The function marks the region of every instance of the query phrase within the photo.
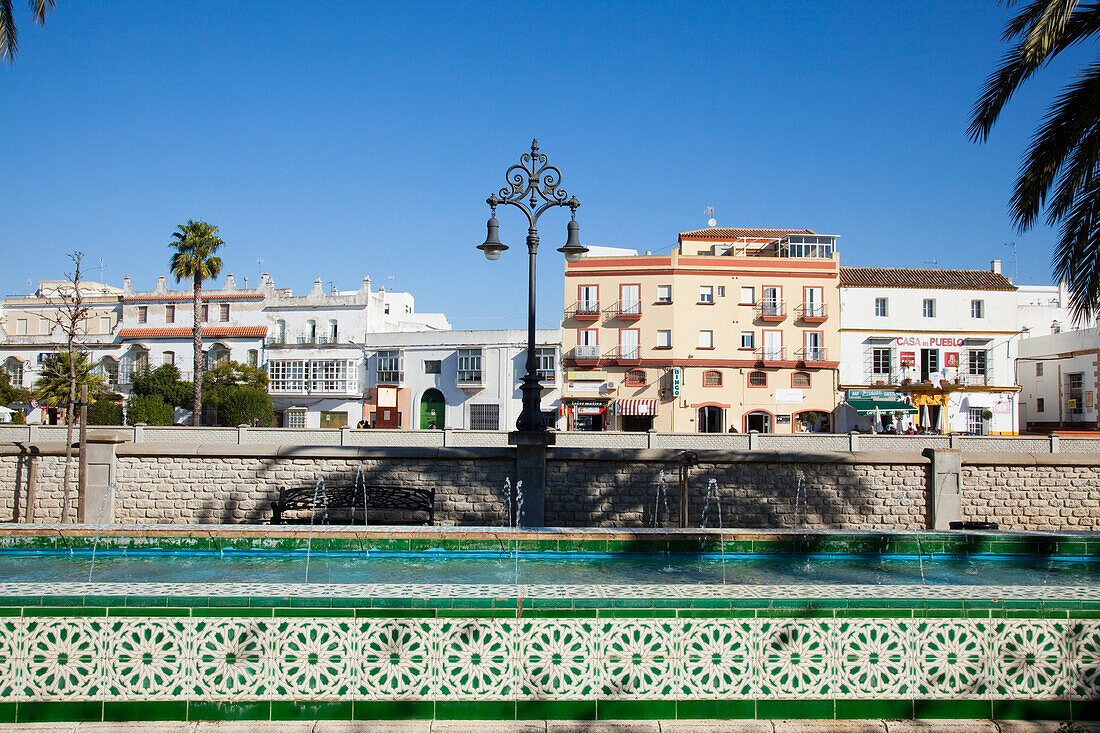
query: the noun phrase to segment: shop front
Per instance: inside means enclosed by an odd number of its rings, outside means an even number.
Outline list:
[[[658,403],[656,399],[621,399],[616,404],[616,411],[619,417],[619,429],[628,432],[645,432],[653,428],[654,422],[657,415]]]
[[[569,431],[600,432],[610,429],[610,416],[608,410],[610,403],[610,399],[576,399],[564,398],[562,403],[567,423],[565,428]]]
[[[899,391],[883,389],[847,389],[844,401],[837,408],[837,424],[845,431],[868,432],[903,432],[916,427],[913,420],[917,417],[918,409]]]

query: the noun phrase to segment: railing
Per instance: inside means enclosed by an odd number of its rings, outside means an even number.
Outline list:
[[[754,306],[756,313],[756,317],[761,320],[777,322],[786,318],[787,313],[785,300],[775,300],[766,299],[757,302]]]
[[[621,319],[636,320],[642,316],[642,305],[640,301],[618,301],[608,310],[612,315]]]
[[[758,361],[767,362],[784,361],[786,354],[786,347],[762,347],[755,350],[755,356]]]
[[[900,372],[875,372],[873,371],[867,374],[866,383],[870,385],[875,385],[879,384],[886,385],[896,385],[901,382],[902,377]]]
[[[796,308],[796,313],[798,318],[803,321],[813,323],[827,321],[827,308],[825,303],[804,303]]]
[[[967,386],[993,386],[994,384],[992,372],[987,372],[983,374],[960,373],[957,378],[960,383]]]
[[[270,394],[279,395],[361,395],[358,379],[316,379],[312,380],[294,379],[287,380],[271,382],[268,388]]]
[[[579,320],[598,320],[600,315],[600,306],[599,301],[579,301],[566,308],[565,313],[566,318],[575,318]]]
[[[322,335],[310,336],[306,335],[297,337],[297,344],[312,345],[317,344],[321,345],[331,343],[335,343],[326,335]]]
[[[796,352],[797,360],[805,362],[823,362],[827,361],[827,349],[824,347],[810,347],[800,349]]]
[[[598,361],[600,356],[597,345],[577,345],[572,351],[572,359],[580,361]]]
[[[624,346],[620,345],[612,349],[606,356],[606,358],[619,361],[629,361],[636,362],[640,360],[640,347],[637,345],[630,345]]]

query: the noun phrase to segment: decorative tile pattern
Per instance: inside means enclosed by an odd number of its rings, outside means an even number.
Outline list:
[[[699,619],[295,618],[195,617],[28,617],[4,620],[0,640],[0,697],[7,700],[443,700],[873,699],[1095,699],[1100,693],[1100,620],[882,619],[812,619],[795,618]]]
[[[294,584],[272,583],[105,583],[62,582],[50,583],[0,583],[0,596],[131,596],[220,597],[407,598],[654,598],[804,599],[916,598],[953,600],[962,599],[1041,600],[1100,601],[1100,586],[864,585],[713,585],[689,584],[599,585],[553,585],[395,584]]]

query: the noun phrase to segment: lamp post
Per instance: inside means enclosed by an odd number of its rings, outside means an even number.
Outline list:
[[[518,164],[514,164],[505,172],[508,184],[486,200],[491,209],[491,215],[487,223],[487,239],[478,247],[489,260],[496,260],[507,247],[499,238],[499,223],[495,216],[497,205],[513,205],[526,214],[529,224],[526,240],[529,256],[528,339],[525,375],[522,380],[522,409],[516,425],[517,431],[510,435],[510,442],[517,446],[517,480],[523,481],[526,512],[525,525],[542,527],[544,515],[544,483],[546,448],[553,438],[547,434],[545,421],[541,411],[541,382],[538,373],[535,338],[536,287],[536,257],[539,241],[537,223],[542,214],[554,207],[565,206],[570,208],[571,218],[567,225],[567,242],[559,250],[569,262],[577,262],[587,250],[579,241],[579,226],[574,217],[580,202],[560,187],[561,173],[557,167],[548,163],[547,155],[539,153],[538,141],[533,139],[530,153],[523,153]]]

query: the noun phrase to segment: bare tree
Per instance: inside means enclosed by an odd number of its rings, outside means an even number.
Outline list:
[[[83,252],[76,251],[68,255],[75,265],[73,271],[65,275],[66,284],[58,286],[54,292],[46,295],[46,300],[56,309],[46,318],[62,329],[65,336],[65,348],[68,359],[69,387],[66,408],[66,449],[63,476],[63,495],[61,517],[62,524],[68,522],[70,517],[70,467],[72,455],[76,397],[78,385],[77,365],[79,352],[83,351],[83,341],[87,337],[90,308],[85,304],[81,285]]]

